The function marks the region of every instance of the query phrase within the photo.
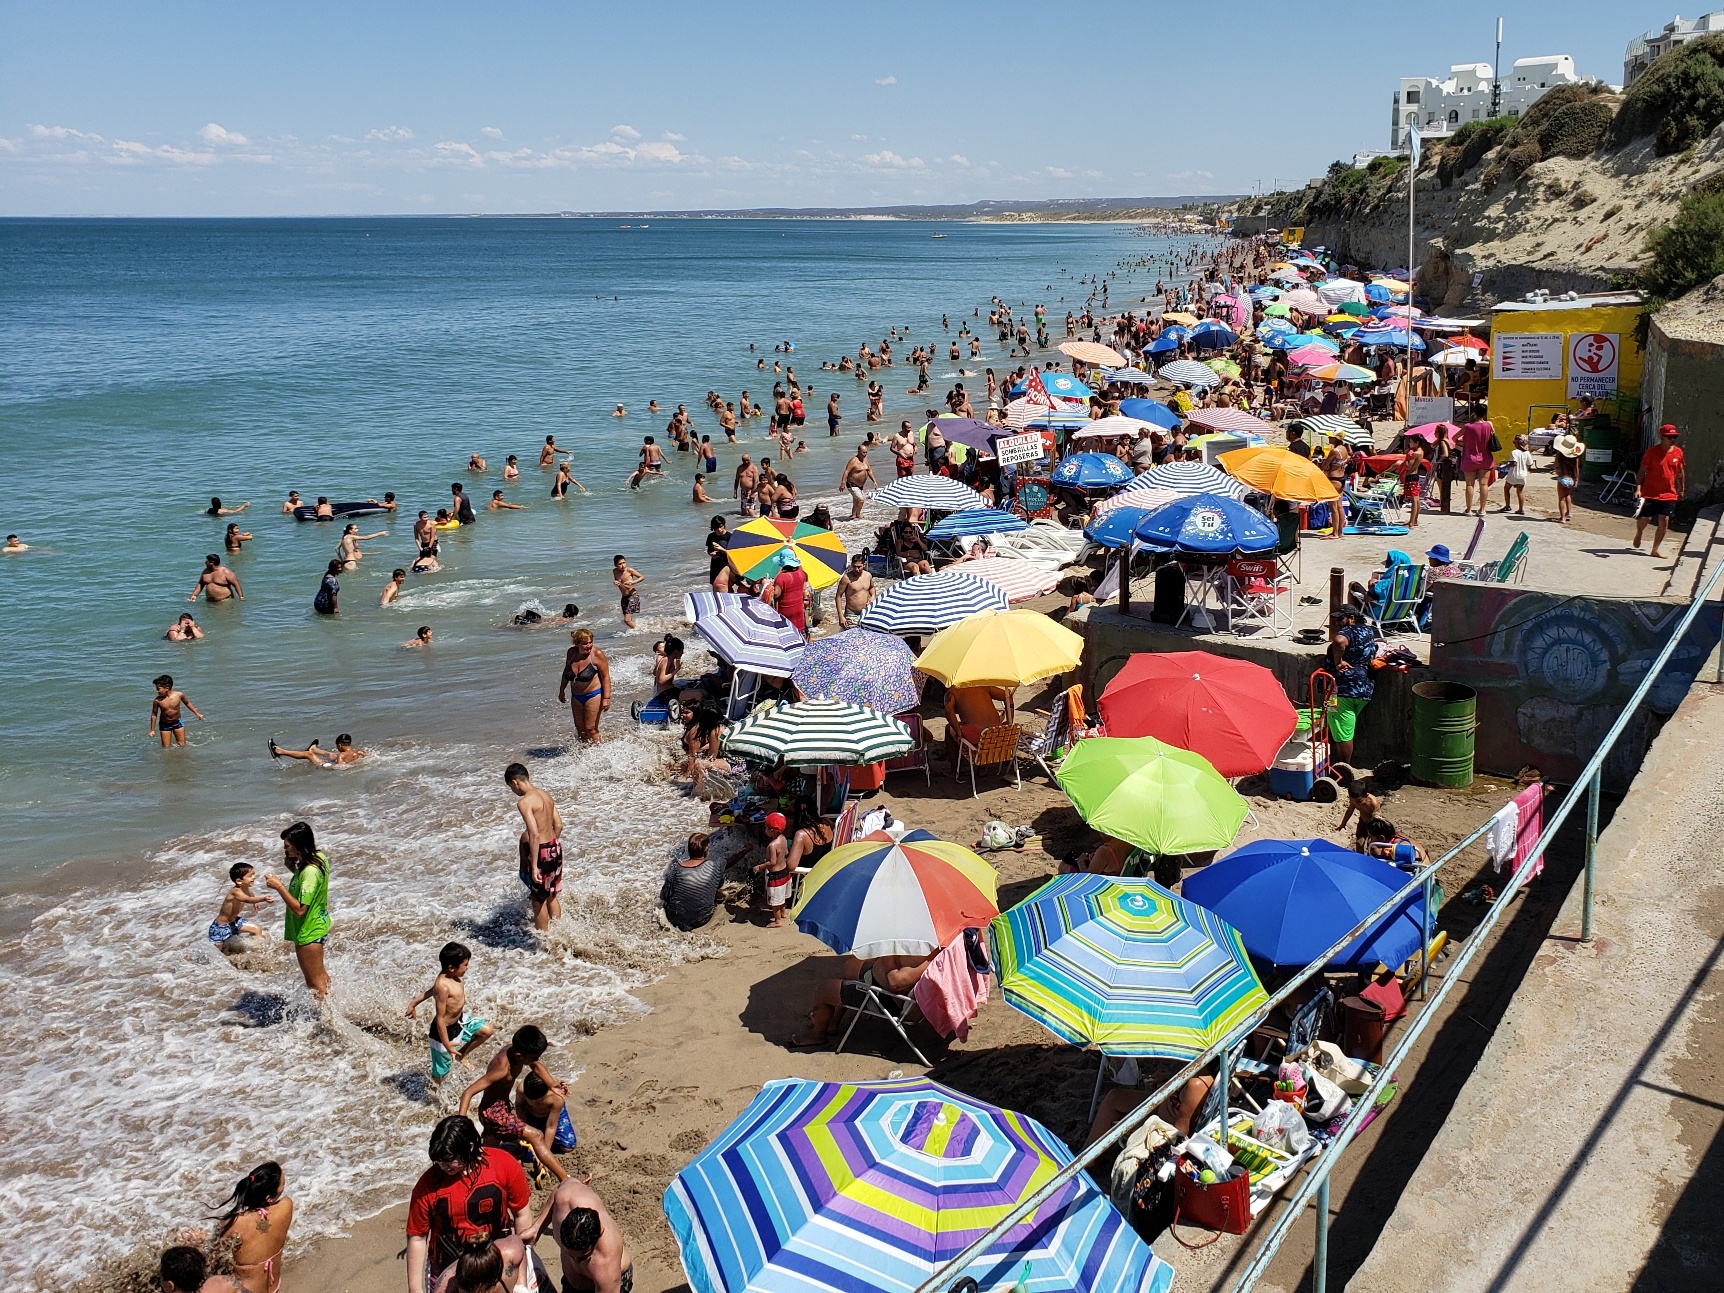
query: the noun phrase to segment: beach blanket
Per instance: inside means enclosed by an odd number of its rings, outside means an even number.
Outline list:
[[[988,997],[987,978],[973,971],[963,938],[954,938],[931,962],[913,989],[914,998],[924,1018],[943,1037],[957,1036],[961,1040],[967,1040],[969,1024]]]

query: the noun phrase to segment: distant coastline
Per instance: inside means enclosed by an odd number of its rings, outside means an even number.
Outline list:
[[[1040,223],[1116,223],[1169,218],[1196,218],[1201,211],[1240,201],[1247,195],[1186,195],[1182,196],[1013,201],[989,200],[967,204],[789,208],[781,207],[727,209],[523,212],[511,213],[469,213],[466,218],[585,218],[630,220],[707,219],[756,219],[924,221]]]

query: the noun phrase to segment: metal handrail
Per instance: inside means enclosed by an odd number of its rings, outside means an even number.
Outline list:
[[[1161,1103],[1214,1060],[1225,1057],[1252,1034],[1273,1009],[1319,973],[1350,944],[1434,880],[1437,871],[1488,831],[1488,819],[1421,871],[1268,998],[1240,1024],[1185,1065],[1114,1126],[983,1234],[919,1285],[915,1293],[938,1293],[1007,1233],[1143,1123]],[[1328,1177],[1341,1152],[1356,1135],[1365,1114],[1414,1040],[1418,1038],[1484,940],[1480,935],[1492,928],[1524,881],[1529,868],[1523,865],[1511,878],[1444,977],[1441,986],[1405,1032],[1366,1094],[1358,1097],[1344,1127],[1318,1159],[1317,1164],[1233,1288],[1233,1293],[1248,1293],[1266,1269],[1294,1221],[1314,1192],[1320,1197],[1318,1252],[1326,1257]],[[1619,716],[1527,857],[1541,857],[1579,800],[1583,778],[1590,797],[1586,851],[1582,939],[1591,942],[1596,809],[1602,763],[1724,575],[1724,562],[1720,562],[1680,619]],[[1323,1293],[1327,1270],[1320,1268],[1314,1279],[1314,1293]],[[1422,990],[1430,939],[1428,934],[1420,953]],[[1223,1072],[1223,1114],[1225,1118],[1225,1076]]]

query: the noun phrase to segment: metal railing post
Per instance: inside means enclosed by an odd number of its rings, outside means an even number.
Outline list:
[[[1594,941],[1595,859],[1598,830],[1599,802],[1601,790],[1601,766],[1594,768],[1589,782],[1584,853],[1583,902],[1581,941],[1584,945]]]
[[[1312,1293],[1326,1293],[1328,1249],[1330,1214],[1330,1178],[1326,1172],[1314,1199],[1316,1229],[1312,1267]]]
[[[1421,946],[1419,978],[1417,987],[1418,997],[1421,1001],[1426,999],[1432,937],[1434,876],[1427,875],[1423,883],[1422,894]]]

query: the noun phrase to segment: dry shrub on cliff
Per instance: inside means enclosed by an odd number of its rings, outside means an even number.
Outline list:
[[[1437,176],[1440,187],[1448,188],[1454,180],[1470,173],[1499,142],[1508,134],[1515,124],[1515,118],[1503,116],[1486,120],[1463,123],[1447,141],[1437,163]]]
[[[1611,145],[1618,149],[1640,138],[1654,136],[1656,153],[1661,156],[1677,152],[1706,137],[1724,118],[1724,34],[1712,34],[1696,39],[1656,59],[1627,92],[1611,131]]]

